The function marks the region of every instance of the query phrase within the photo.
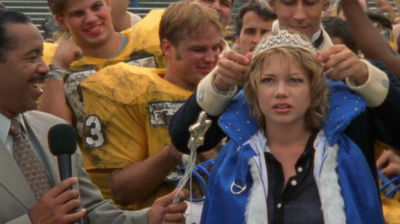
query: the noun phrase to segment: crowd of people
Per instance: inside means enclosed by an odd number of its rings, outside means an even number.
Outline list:
[[[379,186],[400,187],[400,181],[386,183],[400,174],[400,121],[396,115],[400,113],[400,84],[398,18],[396,10],[385,0],[377,1],[386,15],[370,14],[365,1],[351,0],[334,1],[326,0],[250,0],[241,7],[236,20],[234,44],[224,39],[224,30],[230,23],[234,0],[185,0],[171,4],[165,9],[152,10],[143,19],[129,12],[128,5],[138,3],[126,0],[47,0],[56,24],[56,35],[51,34],[45,42],[40,32],[24,14],[0,8],[0,151],[2,163],[0,174],[0,223],[284,223],[400,223],[400,192],[390,199]],[[183,191],[175,190],[189,162],[190,127],[197,119],[201,111],[205,111],[212,123],[202,138],[205,142],[199,147],[196,163],[213,160],[203,202],[196,206],[185,199],[200,190],[189,186]],[[78,149],[72,156],[72,177],[60,181],[56,158],[50,152],[47,135],[51,127],[59,123],[71,125],[77,133]]]

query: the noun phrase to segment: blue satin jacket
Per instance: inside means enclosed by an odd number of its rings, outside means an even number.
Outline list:
[[[259,157],[256,150],[248,142],[260,129],[256,122],[249,114],[249,109],[242,90],[232,101],[230,105],[222,115],[219,121],[220,128],[231,138],[218,156],[213,167],[205,203],[203,209],[201,223],[247,223],[248,219],[246,218],[249,199],[254,182],[250,170],[249,159]],[[343,212],[346,222],[350,224],[361,224],[370,223],[376,224],[383,223],[383,218],[379,196],[374,179],[363,154],[357,145],[347,136],[343,132],[353,119],[366,109],[365,101],[358,95],[354,93],[343,83],[330,81],[329,111],[322,131],[325,138],[323,139],[328,147],[338,145],[336,161],[338,166],[331,172],[336,172],[341,195],[344,203]],[[321,168],[324,164],[324,157],[322,156],[318,164],[314,164],[315,169]],[[319,170],[314,170],[314,176],[324,175]],[[267,210],[264,214],[258,214],[267,217]],[[323,189],[319,189],[320,196]],[[263,184],[267,186],[266,179]]]

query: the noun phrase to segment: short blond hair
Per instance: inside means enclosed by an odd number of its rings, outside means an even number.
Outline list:
[[[310,81],[311,85],[310,89],[311,93],[311,103],[305,115],[305,120],[307,128],[312,129],[310,130],[322,128],[322,123],[326,115],[328,107],[328,99],[329,89],[327,81],[323,74],[323,68],[315,53],[301,48],[291,47],[282,47],[280,48],[274,48],[254,55],[247,72],[245,76],[244,90],[247,98],[247,101],[251,108],[251,114],[257,121],[260,126],[261,127],[265,128],[265,117],[261,111],[258,99],[258,94],[257,94],[261,77],[263,65],[265,60],[272,55],[278,54],[283,56],[287,59],[289,67],[295,59],[305,72]],[[304,35],[300,36],[305,39]]]
[[[222,31],[222,26],[220,22],[219,17],[216,11],[210,8],[204,6],[199,3],[195,2],[187,1],[182,1],[170,5],[166,10],[163,15],[161,19],[159,31],[160,44],[164,38],[169,41],[174,45],[177,46],[181,40],[188,36],[195,35],[199,31],[204,28],[211,25],[215,27],[218,32]]]

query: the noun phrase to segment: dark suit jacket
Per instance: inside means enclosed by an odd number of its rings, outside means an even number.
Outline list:
[[[36,200],[25,178],[3,143],[0,141],[0,223],[11,223],[15,224],[24,223],[31,223],[27,213],[35,204]],[[76,153],[72,156],[72,174],[79,178],[79,183],[75,188],[79,190],[82,206],[88,210],[88,214],[84,219],[84,223],[102,223],[106,224],[113,223],[147,223],[147,210],[135,211],[137,212],[124,211],[117,209],[111,201],[104,199],[96,186],[92,183],[83,167],[81,154],[79,148]],[[66,122],[49,114],[33,111],[23,113],[23,117],[26,124],[27,131],[35,137],[39,143],[41,147],[39,154],[45,166],[49,173],[51,182],[55,185],[60,182],[58,167],[57,158],[51,154],[48,147],[47,136],[48,131],[53,125]]]

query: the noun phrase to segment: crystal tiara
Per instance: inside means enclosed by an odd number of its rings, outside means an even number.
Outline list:
[[[286,30],[281,30],[277,33],[269,36],[263,41],[259,43],[254,51],[254,55],[270,50],[276,48],[284,47],[301,48],[309,51],[315,54],[315,50],[316,50],[310,42],[305,40],[299,35],[295,33],[290,33]]]

